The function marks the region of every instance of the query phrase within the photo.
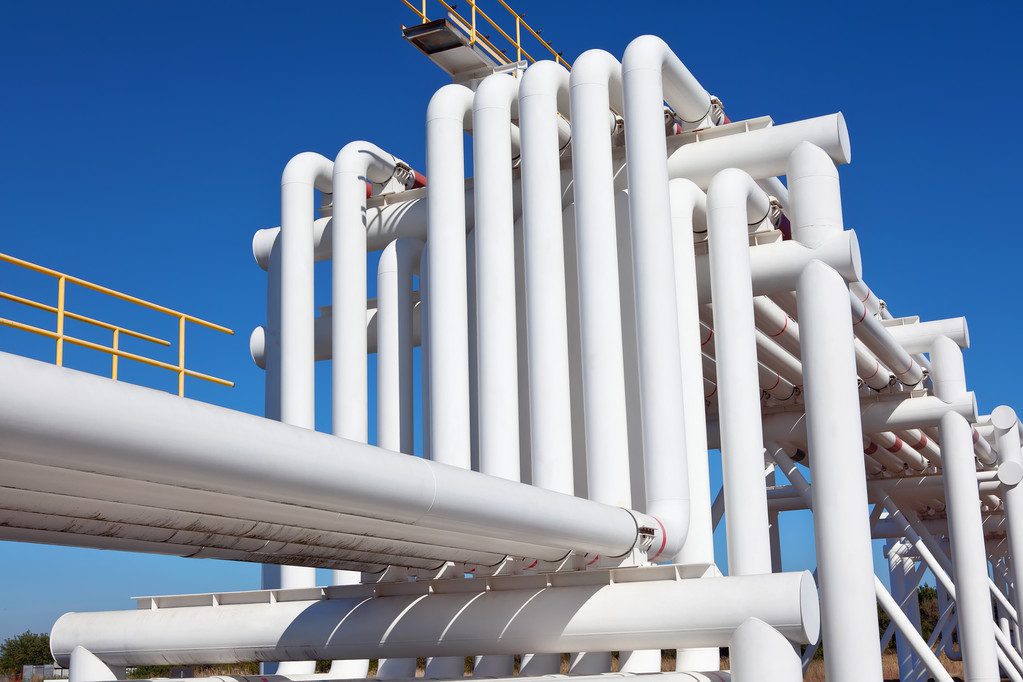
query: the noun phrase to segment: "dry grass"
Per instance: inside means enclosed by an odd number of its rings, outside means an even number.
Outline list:
[[[882,658],[882,668],[885,682],[898,682],[899,678],[897,656],[893,654],[885,654]],[[804,677],[804,682],[826,682],[824,663],[822,659],[814,659],[808,668]],[[962,679],[962,666],[960,662],[952,661],[943,655],[939,657],[944,667],[949,673],[958,679]]]

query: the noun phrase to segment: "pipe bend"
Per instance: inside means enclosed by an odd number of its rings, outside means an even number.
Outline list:
[[[648,551],[647,557],[650,562],[663,561],[670,561],[682,550],[689,533],[690,523],[690,496],[678,498],[647,500],[647,515],[655,519],[658,523],[661,534],[659,538],[655,535],[655,541]]]
[[[474,115],[481,111],[488,109],[500,109],[510,111],[512,118],[517,118],[518,112],[518,97],[521,80],[508,74],[496,73],[485,78],[480,84],[476,91],[473,101],[472,110]]]
[[[474,95],[473,91],[462,85],[452,83],[439,88],[431,98],[428,105],[426,119],[428,123],[434,120],[445,119],[459,121],[465,131],[472,131],[472,119],[471,114]]]
[[[632,71],[660,71],[663,80],[664,99],[686,123],[697,126],[703,122],[711,112],[712,105],[710,95],[666,43],[659,37],[652,35],[643,35],[630,42],[625,51],[622,63],[623,78]]]
[[[608,89],[610,107],[621,114],[624,108],[624,100],[622,80],[622,64],[611,54],[603,50],[593,49],[586,51],[574,61],[570,77],[570,89],[573,90],[580,86],[598,86]]]
[[[362,141],[352,141],[347,144],[338,152],[333,167],[333,176],[349,176],[364,177],[369,182],[378,184],[387,182],[393,174],[396,165],[404,162],[370,142]]]
[[[570,77],[569,71],[556,62],[549,60],[543,60],[535,63],[527,69],[521,79],[518,96],[520,101],[532,96],[556,94],[558,111],[567,117],[569,113],[569,99]]]
[[[378,274],[390,272],[412,272],[417,271],[424,244],[422,240],[411,237],[400,237],[390,242],[382,251],[378,265]]]
[[[315,152],[303,152],[292,157],[286,165],[282,175],[281,186],[294,183],[300,183],[309,185],[323,192],[330,193],[332,186],[333,164],[329,158]]]
[[[769,215],[771,200],[747,172],[736,168],[728,168],[718,172],[712,179],[707,192],[707,212],[712,213],[719,210],[744,207],[748,224],[758,224]]]
[[[683,178],[677,178],[669,181],[669,190],[672,218],[681,218],[692,217],[693,233],[705,233],[707,229],[707,195],[700,187],[690,180]]]

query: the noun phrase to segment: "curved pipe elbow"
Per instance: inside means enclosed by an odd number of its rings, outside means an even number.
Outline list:
[[[423,251],[424,244],[422,240],[409,237],[401,237],[392,241],[382,250],[377,270],[378,275],[393,272],[404,272],[413,273],[419,269],[421,255]]]
[[[630,42],[625,51],[622,63],[623,78],[628,78],[628,73],[636,71],[660,71],[663,82],[663,98],[685,122],[695,127],[703,123],[711,113],[712,104],[710,95],[666,43],[657,36],[643,35]]]
[[[313,152],[302,152],[289,160],[284,169],[281,182],[282,186],[295,183],[307,184],[323,192],[330,193],[332,188],[332,179],[334,167],[334,162],[320,154]]]
[[[570,90],[582,86],[599,86],[608,90],[610,108],[620,113],[624,110],[624,99],[622,77],[622,65],[611,53],[598,49],[592,49],[585,52],[577,58],[573,64],[570,76]]]
[[[718,172],[711,181],[707,194],[707,212],[712,213],[719,210],[742,208],[746,215],[747,225],[756,225],[763,221],[770,213],[770,199],[748,173],[736,168],[729,168]]]
[[[333,175],[362,178],[371,183],[379,184],[387,182],[393,175],[396,165],[402,163],[399,159],[375,145],[365,141],[354,141],[345,145],[338,153],[335,160]]]
[[[527,69],[521,79],[518,91],[518,96],[521,110],[523,101],[532,96],[549,96],[554,95],[557,99],[557,112],[568,118],[570,114],[570,75],[567,69],[552,60],[543,60],[535,63]]]
[[[933,342],[930,354],[931,366],[930,376],[934,395],[946,403],[954,401],[967,393],[966,388],[965,372],[961,348],[953,340],[945,336],[940,336]]]
[[[844,223],[842,214],[839,175],[834,160],[822,148],[805,141],[798,144],[788,156],[787,177],[789,181],[791,232],[794,239],[810,246],[816,246],[830,236],[844,230]]]
[[[690,527],[690,499],[686,497],[682,498],[651,500],[647,502],[647,512],[642,515],[634,514],[640,526],[646,525],[654,530],[653,541],[647,550],[647,560],[651,562],[662,562],[671,561],[684,547]]]
[[[693,233],[705,233],[707,229],[707,195],[700,187],[688,179],[678,178],[669,181],[669,192],[672,217],[682,219],[691,219]]]
[[[518,118],[518,97],[521,80],[508,74],[496,73],[485,78],[480,84],[476,91],[473,99],[472,110],[474,117],[480,112],[489,109],[499,109],[509,111],[512,118]]]
[[[448,84],[438,89],[431,98],[428,105],[426,118],[428,123],[434,120],[447,120],[458,121],[463,128],[467,132],[472,130],[472,109],[474,97],[473,91],[461,84]]]

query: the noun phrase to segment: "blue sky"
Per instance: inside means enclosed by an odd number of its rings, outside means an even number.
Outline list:
[[[446,76],[401,39],[399,25],[415,19],[399,0],[368,2],[61,2],[0,4],[0,214],[4,223],[0,250],[223,323],[239,332],[232,338],[201,331],[190,337],[190,366],[237,380],[235,390],[189,384],[189,395],[254,413],[262,410],[262,376],[248,358],[248,332],[263,321],[265,277],[251,258],[249,244],[254,229],[278,224],[280,172],[291,155],[309,149],[331,157],[350,139],[368,139],[423,168],[425,103]],[[663,36],[710,91],[721,97],[732,120],[770,114],[779,123],[843,110],[850,128],[854,162],[842,170],[846,224],[859,232],[867,282],[900,314],[918,314],[927,319],[967,314],[975,348],[966,355],[969,379],[984,412],[1003,402],[1021,406],[1015,381],[1020,373],[1017,271],[1023,241],[1017,221],[1022,144],[1013,122],[1020,109],[1019,3],[980,4],[969,11],[950,3],[662,3],[578,2],[515,2],[568,59],[597,46],[620,56],[630,39],[645,32]],[[62,611],[131,607],[130,595],[256,588],[258,566],[0,543],[0,639],[27,628],[45,632]],[[812,566],[808,516],[783,516],[785,568]],[[0,267],[0,287],[53,300],[53,284]],[[41,340],[0,329],[0,349],[49,359],[52,349]],[[326,364],[319,369],[320,428],[329,428]],[[171,388],[173,379],[156,372],[124,367],[128,377]],[[100,361],[83,351],[69,351],[70,365],[101,370]],[[115,309],[172,335],[173,324]]]

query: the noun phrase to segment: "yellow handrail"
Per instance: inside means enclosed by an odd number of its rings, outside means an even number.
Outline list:
[[[189,369],[185,365],[185,341],[186,323],[190,322],[222,333],[234,335],[231,329],[173,309],[163,306],[42,266],[0,252],[0,261],[37,273],[58,279],[57,306],[51,305],[6,292],[0,291],[0,299],[56,315],[56,329],[52,330],[0,317],[0,325],[54,339],[56,343],[55,364],[62,366],[64,362],[64,345],[70,344],[109,354],[111,358],[111,379],[118,380],[119,359],[123,358],[177,373],[177,394],[183,397],[186,376],[233,388],[234,382]],[[122,350],[120,344],[121,334],[162,346],[171,346],[170,341],[67,310],[67,288],[70,284],[176,318],[178,322],[178,352],[177,365]],[[76,320],[112,332],[112,344],[107,346],[69,335],[65,331],[65,319]]]
[[[535,29],[526,22],[521,14],[517,12],[504,0],[496,0],[514,19],[515,27],[514,38],[479,6],[480,0],[468,0],[471,14],[467,19],[445,0],[436,0],[447,12],[461,22],[470,32],[470,44],[480,42],[506,63],[512,63],[507,55],[485,36],[481,35],[477,29],[477,16],[500,34],[516,50],[516,61],[520,61],[524,58],[532,64],[537,60],[524,48],[522,41],[522,29],[526,30],[535,40],[553,56],[556,62],[571,70],[570,65],[552,46],[548,41],[541,37],[540,31]],[[409,0],[400,0],[417,15],[422,23],[429,23],[428,6],[427,0],[422,0],[419,8]]]

